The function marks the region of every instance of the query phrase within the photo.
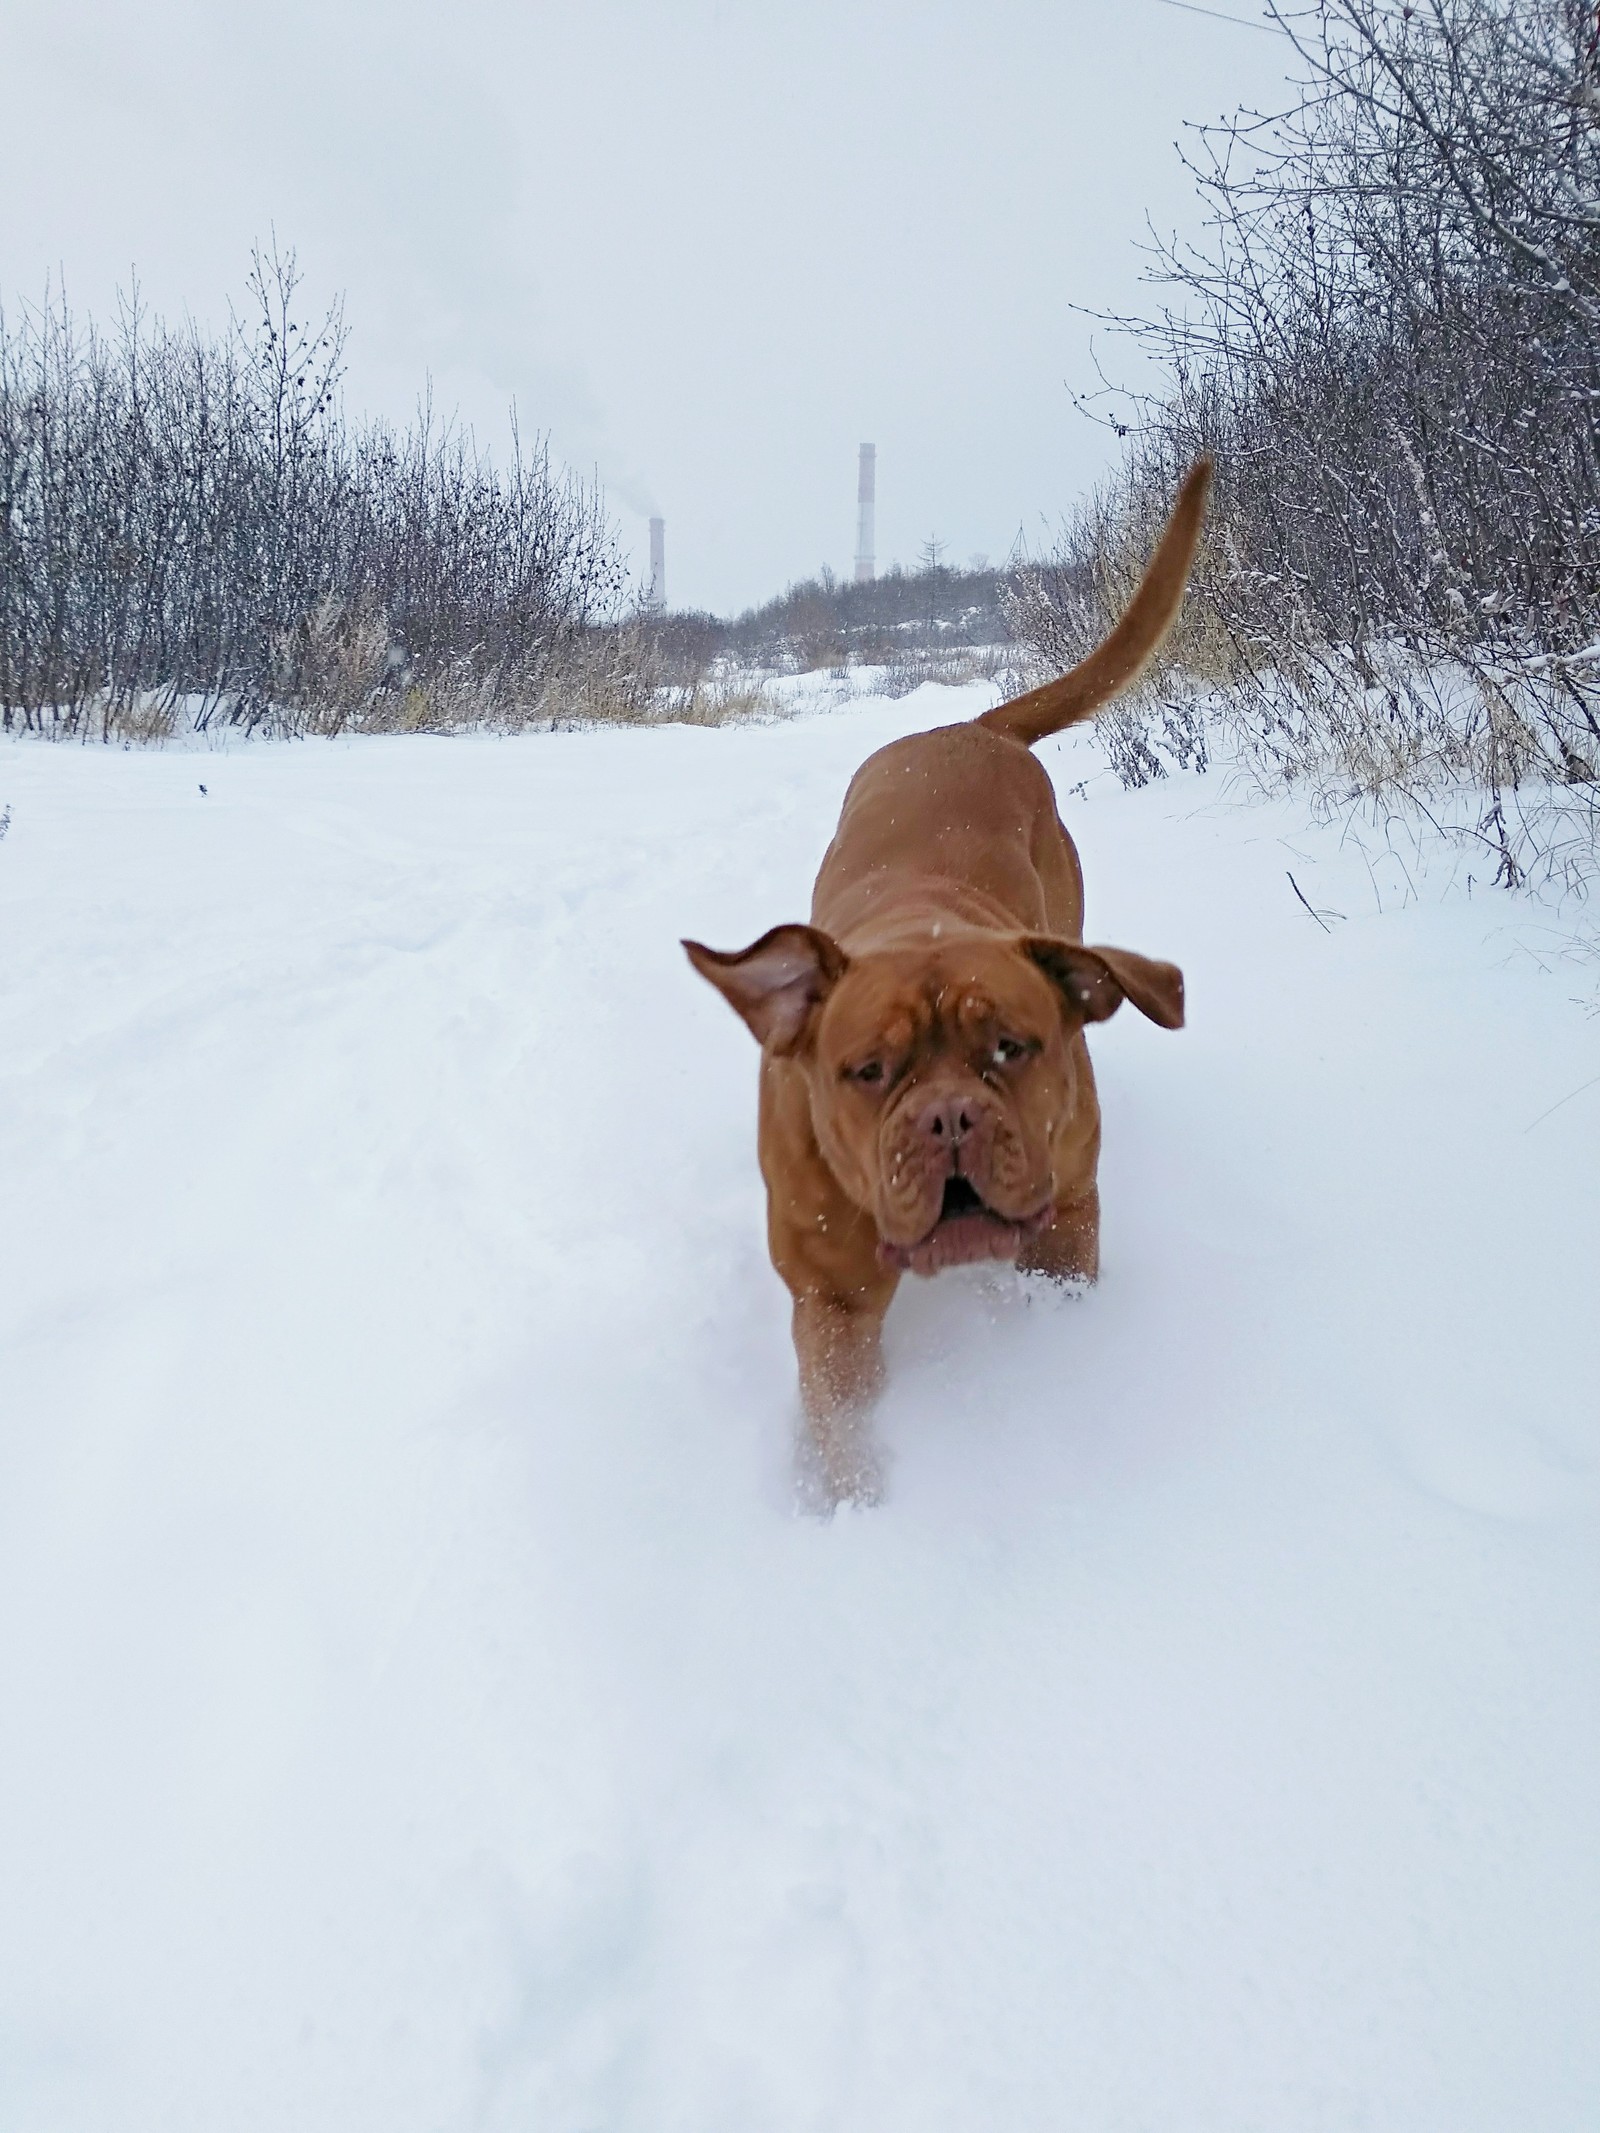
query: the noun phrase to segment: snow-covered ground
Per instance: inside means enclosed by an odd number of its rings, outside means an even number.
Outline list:
[[[731,947],[803,909],[847,774],[883,738],[979,708],[986,691],[934,691],[769,727],[133,753],[0,748],[0,1482],[0,2126],[18,2133],[790,2133],[1249,2133],[1590,2133],[1600,2121],[1600,1368],[1600,1030],[1536,907],[1420,881],[1210,777],[1122,795],[1082,740],[1045,749],[1088,867],[1090,935],[1182,961],[1192,1026],[1172,1037],[1128,1013],[1094,1036],[1106,1118],[1104,1282],[1074,1302],[986,1271],[906,1287],[891,1319],[890,1500],[826,1523],[793,1515],[787,1489],[794,1398],[784,1296],[766,1261],[753,1141],[755,1048],[677,950],[682,932]]]

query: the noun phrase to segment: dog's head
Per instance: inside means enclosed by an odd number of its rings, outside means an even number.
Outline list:
[[[953,932],[947,939],[849,957],[827,934],[809,925],[777,926],[742,952],[722,953],[685,941],[691,963],[737,1011],[767,1052],[792,1061],[806,1079],[817,1145],[846,1195],[875,1219],[885,1261],[926,1274],[965,1260],[1014,1256],[1024,1238],[1047,1220],[1057,1191],[1056,1156],[1083,1142],[1073,1131],[1083,1093],[1074,1038],[1086,1022],[1105,1020],[1127,999],[1163,1028],[1182,1026],[1184,981],[1177,967],[1120,949],[1077,945],[1054,937]]]

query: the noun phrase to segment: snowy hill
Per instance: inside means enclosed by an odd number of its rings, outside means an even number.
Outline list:
[[[1243,2133],[1586,2133],[1600,2122],[1600,1423],[1594,1323],[1600,1228],[1597,1028],[1536,907],[1421,881],[1210,777],[1122,795],[1081,739],[1043,749],[1087,866],[1090,935],[1183,963],[1192,1024],[1171,1037],[1126,1014],[1092,1036],[1106,1117],[1104,1282],[1074,1302],[988,1269],[905,1288],[890,1320],[889,1501],[824,1523],[794,1516],[787,1491],[793,1367],[754,1161],[755,1047],[678,951],[684,932],[726,947],[801,915],[849,771],[884,738],[979,709],[988,692],[925,691],[783,726],[126,754],[36,746],[0,750],[0,1388],[0,2125],[26,2133],[434,2133],[832,2133]]]

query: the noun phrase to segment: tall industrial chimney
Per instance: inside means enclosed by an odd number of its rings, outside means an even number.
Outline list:
[[[875,576],[875,444],[861,443],[859,453],[858,496],[858,532],[854,574],[856,583],[872,582]]]
[[[665,605],[664,526],[664,518],[652,516],[649,521],[650,549],[650,575],[649,606],[660,611]]]

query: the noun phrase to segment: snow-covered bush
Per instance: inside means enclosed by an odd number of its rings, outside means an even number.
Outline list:
[[[1471,784],[1483,792],[1483,821],[1524,825],[1501,855],[1508,880],[1540,863],[1542,814],[1563,825],[1549,849],[1595,841],[1600,712],[1600,19],[1591,0],[1320,0],[1310,7],[1271,3],[1267,11],[1304,61],[1300,94],[1286,115],[1199,129],[1192,167],[1212,214],[1207,244],[1159,249],[1154,274],[1172,293],[1154,319],[1121,322],[1164,362],[1170,389],[1128,409],[1123,467],[1070,525],[1056,556],[1026,573],[1013,599],[1013,624],[1042,666],[1062,665],[1102,630],[1147,551],[1184,467],[1202,449],[1219,461],[1210,530],[1173,655],[1110,736],[1121,769],[1147,775],[1190,745],[1197,686],[1208,687],[1263,769],[1374,797]]]
[[[221,341],[145,319],[135,296],[110,336],[78,326],[65,304],[0,317],[0,728],[145,737],[169,730],[181,704],[197,723],[312,731],[465,722],[517,723],[545,713],[559,679],[590,689],[596,662],[612,670],[612,702],[631,702],[616,646],[591,643],[615,622],[624,579],[618,548],[598,493],[553,469],[542,442],[493,464],[468,435],[424,416],[406,432],[347,421],[338,396],[345,336],[340,307],[307,324],[293,254],[253,258],[250,316]]]

